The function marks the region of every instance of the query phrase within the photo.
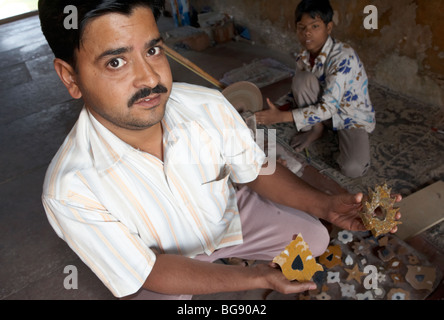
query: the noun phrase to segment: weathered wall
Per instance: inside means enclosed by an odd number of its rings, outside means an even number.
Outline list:
[[[330,0],[335,12],[333,37],[352,45],[363,60],[371,80],[390,89],[425,102],[444,107],[444,28],[444,20],[442,14],[444,10],[444,0]],[[215,11],[224,12],[233,16],[236,23],[249,28],[255,41],[290,53],[298,52],[301,48],[294,33],[294,12],[299,0],[191,0],[192,5],[198,10],[208,5]],[[378,10],[378,30],[365,30],[363,23],[365,17],[364,8],[368,5],[374,5]]]

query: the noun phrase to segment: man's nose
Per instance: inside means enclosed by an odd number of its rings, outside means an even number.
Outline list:
[[[160,77],[153,66],[143,58],[138,60],[138,61],[134,63],[134,75],[135,73],[134,82],[134,86],[137,88],[145,88],[143,87],[153,88],[158,85],[160,81]]]

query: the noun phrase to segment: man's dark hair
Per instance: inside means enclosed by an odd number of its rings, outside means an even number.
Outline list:
[[[332,21],[334,12],[332,7],[330,4],[329,0],[302,0],[299,4],[296,9],[295,15],[295,19],[296,23],[300,22],[304,14],[309,14],[311,18],[315,19],[318,15],[322,21],[326,24],[330,23]]]
[[[39,0],[38,7],[41,26],[44,35],[56,58],[60,58],[75,67],[76,62],[75,49],[79,49],[83,33],[88,23],[93,19],[109,13],[120,13],[129,16],[135,7],[140,6],[149,7],[152,11],[156,20],[159,18],[164,8],[165,0]],[[65,29],[64,22],[68,15],[64,11],[66,6],[76,6],[78,22],[78,29]]]

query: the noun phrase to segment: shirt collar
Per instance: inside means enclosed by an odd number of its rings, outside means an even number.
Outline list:
[[[315,60],[315,66],[321,65],[322,66],[325,62],[333,47],[334,43],[333,37],[329,36],[320,53],[316,59]],[[310,54],[308,50],[304,50],[301,55],[301,58],[305,65],[310,66]]]
[[[164,143],[171,145],[177,143],[179,139],[180,135],[176,130],[182,127],[188,127],[193,125],[197,125],[201,119],[201,115],[197,113],[188,105],[184,105],[184,102],[177,98],[175,94],[174,86],[173,84],[173,89],[168,101],[165,112],[164,118],[162,119],[162,123],[164,130]]]
[[[85,120],[91,124],[91,130],[88,137],[95,167],[99,171],[104,171],[108,169],[121,159],[129,150],[134,149],[115,135],[105,127],[84,107],[84,114]]]

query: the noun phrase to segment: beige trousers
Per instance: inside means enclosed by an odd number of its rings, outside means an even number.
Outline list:
[[[202,254],[194,258],[198,260],[209,262],[213,262],[219,259],[234,257],[250,260],[258,260],[271,261],[275,256],[279,255],[292,240],[294,235],[301,234],[315,257],[319,256],[325,252],[330,240],[328,231],[318,219],[304,212],[276,204],[258,195],[246,187],[244,187],[237,192],[238,205],[242,224],[243,244],[217,250],[210,255]],[[188,300],[193,297],[190,295],[172,296],[159,294],[146,290],[141,289],[132,299],[135,300]]]

